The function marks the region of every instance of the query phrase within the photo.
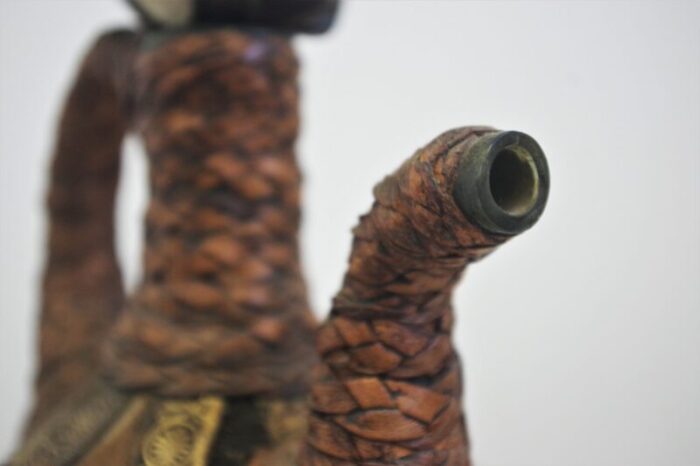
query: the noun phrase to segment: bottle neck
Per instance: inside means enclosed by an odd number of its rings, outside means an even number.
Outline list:
[[[231,150],[216,151],[194,155],[148,147],[151,160],[151,199],[146,216],[146,247],[144,257],[144,278],[139,297],[145,297],[157,290],[163,302],[149,302],[144,305],[153,310],[178,307],[183,319],[191,318],[201,321],[201,313],[191,312],[199,310],[216,318],[244,320],[246,315],[287,307],[290,301],[303,302],[304,296],[291,296],[281,292],[301,282],[298,241],[300,211],[299,202],[300,178],[291,144],[279,144],[260,155],[236,148]],[[145,140],[149,139],[149,130],[144,133]]]
[[[248,395],[298,389],[304,385],[313,356],[312,338],[315,322],[307,302],[305,285],[300,271],[298,247],[300,174],[295,159],[294,146],[298,131],[297,61],[288,39],[279,36],[243,33],[229,30],[211,30],[179,35],[144,53],[135,65],[134,123],[144,141],[150,164],[151,201],[146,216],[145,272],[143,282],[117,325],[107,352],[111,376],[121,387],[152,390],[164,395],[184,396],[205,393]]]

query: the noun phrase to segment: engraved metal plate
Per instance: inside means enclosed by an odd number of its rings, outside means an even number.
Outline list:
[[[165,401],[158,410],[156,424],[146,437],[142,449],[143,460],[146,466],[206,466],[206,461],[210,447],[218,428],[224,408],[224,400],[217,397],[204,397],[194,400],[173,400]]]

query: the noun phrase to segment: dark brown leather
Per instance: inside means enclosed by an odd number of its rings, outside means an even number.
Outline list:
[[[41,328],[41,362],[35,423],[42,424],[20,451],[13,464],[104,464],[108,462],[159,465],[178,453],[214,465],[289,466],[471,465],[463,411],[460,365],[451,340],[453,321],[451,295],[466,266],[488,254],[509,237],[486,232],[466,217],[452,198],[462,156],[482,137],[496,131],[482,126],[448,131],[423,148],[374,189],[375,203],[356,228],[349,268],[329,316],[318,332],[315,345],[322,360],[314,370],[307,441],[301,440],[307,428],[303,398],[316,357],[312,337],[317,326],[309,308],[299,262],[300,176],[293,151],[298,131],[297,62],[288,38],[271,34],[210,30],[142,40],[137,33],[114,33],[101,38],[87,58],[67,102],[54,159],[50,197],[50,237]],[[143,137],[149,158],[151,197],[147,215],[143,282],[125,304],[113,243],[113,210],[121,141],[129,125]],[[95,382],[90,404],[81,403],[80,396],[100,369],[109,383]],[[170,435],[177,430],[196,439],[186,445]],[[71,422],[77,416],[92,424]]]

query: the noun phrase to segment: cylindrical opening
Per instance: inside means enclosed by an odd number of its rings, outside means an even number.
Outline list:
[[[514,131],[488,133],[480,137],[463,152],[453,194],[458,205],[468,219],[489,232],[512,235],[517,234],[532,226],[540,216],[546,204],[549,188],[549,173],[545,156],[540,147],[534,139],[523,133]]]
[[[538,188],[538,177],[533,158],[529,153],[521,148],[506,148],[497,153],[490,168],[489,177],[489,185],[491,194],[496,204],[510,215],[519,216],[524,214],[534,207],[537,198]]]

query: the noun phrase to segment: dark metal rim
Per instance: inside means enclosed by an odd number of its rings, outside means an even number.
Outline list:
[[[516,131],[505,131],[485,135],[463,154],[454,190],[455,201],[468,219],[489,232],[510,235],[519,233],[531,227],[539,218],[543,211],[547,201],[550,181],[547,161],[539,144],[529,135]],[[491,172],[498,157],[506,151],[515,153],[530,165],[535,186],[533,199],[521,213],[506,210],[496,201],[491,184]]]

